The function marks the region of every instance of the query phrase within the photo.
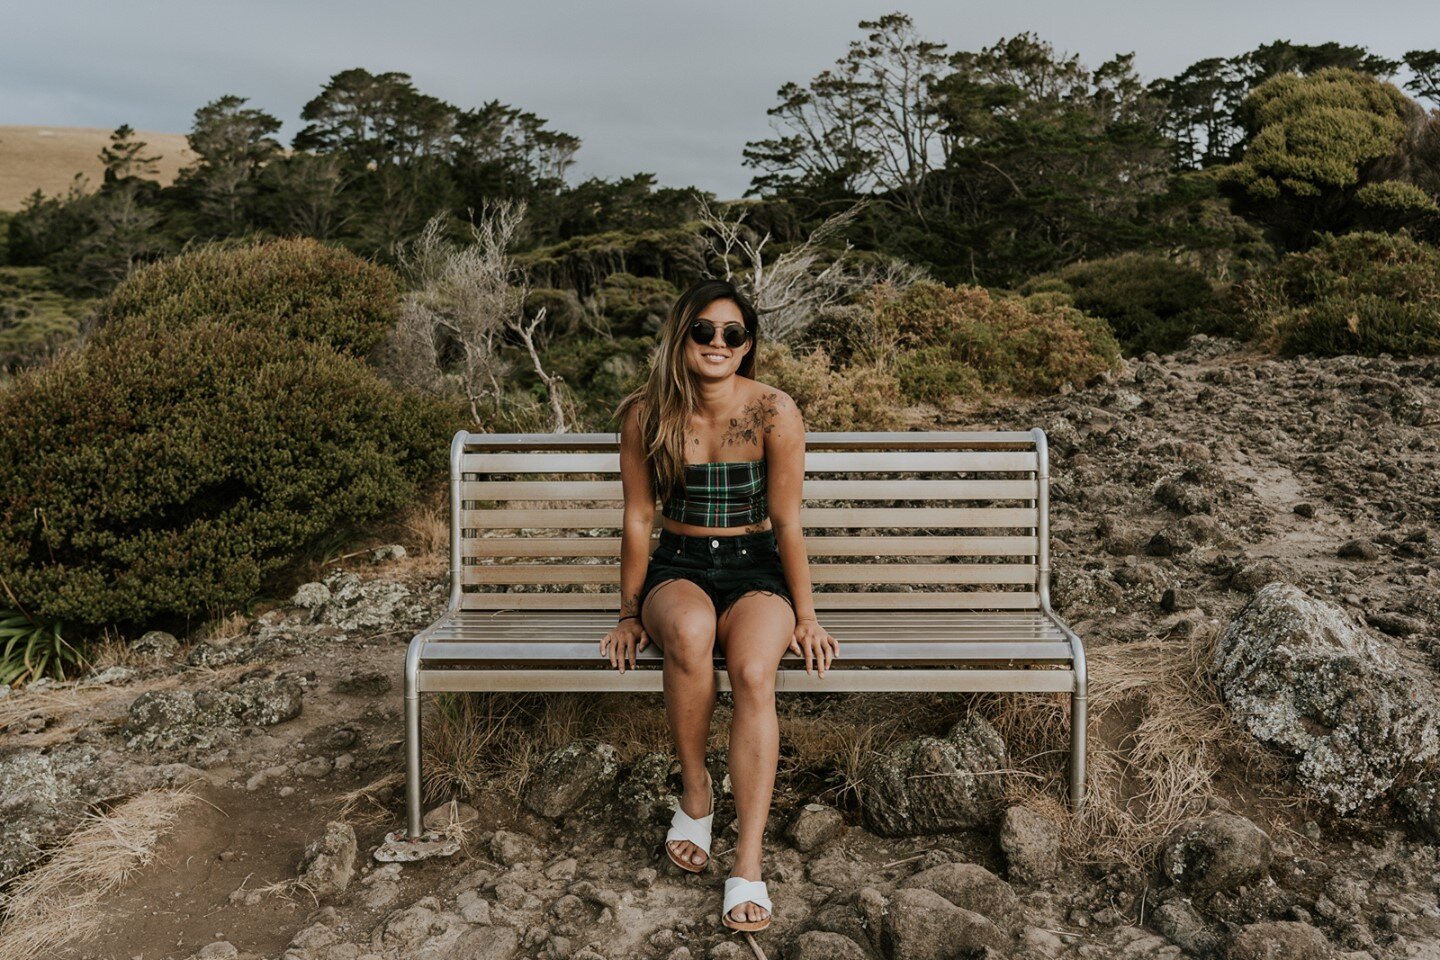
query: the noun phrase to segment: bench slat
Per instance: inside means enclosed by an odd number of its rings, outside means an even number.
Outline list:
[[[851,638],[876,643],[898,640],[909,642],[937,641],[954,642],[975,639],[1010,639],[1065,640],[1064,632],[1044,613],[1023,611],[908,610],[900,611],[860,610],[827,611],[824,626],[842,642]],[[443,617],[426,632],[429,640],[475,640],[523,638],[535,642],[584,640],[597,642],[616,622],[615,611],[508,611],[459,611],[456,615]]]
[[[812,564],[808,566],[812,583],[859,583],[1034,584],[1037,571],[1033,565],[1001,564],[930,564],[908,563],[870,564]],[[515,564],[487,563],[483,564],[467,564],[462,567],[462,583],[482,585],[535,584],[617,584],[622,566],[618,563]]]
[[[1036,472],[1038,461],[1035,451],[949,450],[903,450],[827,452],[806,449],[804,460],[804,472],[856,473],[877,472]],[[619,473],[619,455],[617,451],[594,453],[558,452],[515,453],[507,452],[462,454],[461,461],[462,480],[464,474],[567,473]]]
[[[875,691],[919,692],[928,691],[977,692],[991,691],[1071,693],[1074,687],[1074,672],[1068,669],[933,669],[909,668],[832,670],[823,678],[800,669],[777,670],[777,692],[813,693]],[[417,678],[418,692],[460,691],[576,692],[660,692],[663,688],[663,670],[657,667],[635,668],[622,675],[605,663],[603,668],[584,669],[442,670],[419,671]],[[731,690],[728,674],[722,670],[716,672],[716,688],[721,691]]]
[[[853,642],[842,646],[841,655],[834,663],[843,665],[877,664],[886,665],[920,662],[936,665],[955,661],[1011,661],[1067,663],[1072,659],[1069,644],[1060,642],[977,641],[958,643]],[[540,644],[529,642],[438,642],[426,642],[421,658],[427,667],[437,662],[496,661],[507,663],[546,662],[604,663],[608,668],[608,660],[600,655],[597,642],[564,642]],[[661,663],[664,655],[652,646],[637,654],[637,661]],[[781,661],[781,666],[803,664],[803,658],[788,651]],[[716,660],[723,662],[723,654],[717,654]]]
[[[807,433],[806,441],[809,448],[819,450],[831,449],[840,450],[975,449],[1034,448],[1036,436],[1030,431],[966,431],[932,430],[928,431],[828,431]],[[610,432],[566,433],[467,433],[464,439],[465,451],[510,451],[532,449],[563,450],[602,450],[616,448],[617,436]]]
[[[802,526],[844,529],[865,527],[908,528],[964,528],[973,529],[1034,528],[1039,525],[1036,508],[955,508],[933,507],[867,508],[818,508],[801,505],[799,518]],[[599,528],[618,529],[623,521],[623,507],[602,508],[548,508],[461,510],[460,528],[471,530],[509,528]]]
[[[807,477],[804,482],[804,496],[811,500],[1034,500],[1038,486],[1033,479],[1018,480],[888,479],[846,480],[812,479]],[[471,481],[462,481],[461,498],[466,501],[536,500],[546,501],[623,500],[623,489],[620,480],[575,481]]]
[[[1038,538],[1033,536],[868,536],[844,537],[808,536],[804,539],[808,557],[825,556],[1035,556],[1038,551]],[[612,536],[531,537],[522,535],[463,537],[465,558],[510,557],[620,557],[621,537]],[[646,552],[652,552],[659,543],[652,535]]]
[[[950,609],[973,610],[1004,609],[1040,609],[1039,595],[1033,591],[975,591],[889,592],[843,593],[816,590],[813,594],[816,610],[845,609]],[[564,609],[618,609],[619,590],[595,592],[461,592],[460,603],[462,608],[472,610],[505,609],[528,610]]]

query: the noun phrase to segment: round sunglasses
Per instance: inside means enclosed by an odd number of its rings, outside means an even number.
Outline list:
[[[739,347],[749,339],[750,334],[743,324],[728,323],[723,325],[723,340],[726,346],[733,349]],[[712,341],[716,326],[713,322],[703,319],[695,320],[690,326],[689,331],[692,340],[701,345],[709,345]]]

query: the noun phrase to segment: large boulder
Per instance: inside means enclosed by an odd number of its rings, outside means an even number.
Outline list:
[[[1272,859],[1272,848],[1269,836],[1248,819],[1234,814],[1217,813],[1182,824],[1168,839],[1161,855],[1161,867],[1164,877],[1194,896],[1206,896],[1256,882],[1266,875]]]
[[[1009,884],[978,864],[950,862],[923,870],[905,879],[900,885],[900,889],[926,889],[938,894],[956,906],[980,914],[993,922],[996,926],[1013,934],[1020,929],[1025,918],[1024,908]]]
[[[575,810],[586,801],[614,788],[618,772],[615,750],[610,744],[576,741],[555,749],[545,759],[536,773],[527,784],[523,796],[524,803],[533,812],[544,817],[558,817]]]
[[[925,736],[901,743],[871,765],[862,779],[862,808],[868,829],[883,836],[900,836],[979,827],[993,820],[1003,794],[1002,771],[1007,765],[1007,751],[1001,735],[983,717],[973,713],[957,723],[944,738]]]
[[[1339,813],[1347,813],[1386,793],[1402,773],[1440,757],[1440,705],[1430,687],[1408,671],[1392,649],[1355,623],[1339,606],[1310,597],[1290,583],[1272,582],[1260,588],[1232,620],[1216,644],[1214,665],[1221,698],[1237,719],[1255,737],[1298,758],[1297,780]]]
[[[990,920],[978,913],[956,906],[939,894],[923,888],[898,890],[887,906],[883,936],[886,955],[894,960],[953,960],[975,956],[988,948],[1003,955],[1010,947],[1009,939]]]

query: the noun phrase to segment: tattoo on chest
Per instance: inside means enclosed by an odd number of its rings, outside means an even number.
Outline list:
[[[760,441],[762,434],[770,432],[776,412],[776,395],[773,391],[746,404],[738,416],[730,419],[729,426],[723,438],[724,445],[753,445]]]

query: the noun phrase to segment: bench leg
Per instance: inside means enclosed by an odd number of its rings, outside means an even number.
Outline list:
[[[1082,680],[1072,694],[1071,703],[1071,750],[1069,780],[1072,808],[1080,806],[1085,796],[1087,704],[1087,693]]]
[[[407,659],[404,696],[405,722],[406,774],[407,836],[412,840],[418,840],[422,835],[421,782],[421,747],[420,704],[417,672]]]

